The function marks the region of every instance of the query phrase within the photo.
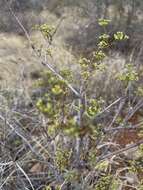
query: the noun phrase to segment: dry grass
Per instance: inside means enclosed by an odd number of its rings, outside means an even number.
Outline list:
[[[130,99],[129,102],[120,101],[111,108],[111,112],[107,112],[107,116],[103,114],[103,118],[98,122],[105,127],[105,138],[97,139],[92,139],[89,143],[88,135],[83,138],[83,145],[81,148],[81,161],[79,165],[75,162],[76,158],[75,153],[76,145],[75,138],[64,135],[60,133],[53,135],[48,133],[50,126],[46,117],[37,111],[35,104],[35,100],[32,99],[31,93],[33,89],[33,81],[31,77],[32,72],[37,72],[43,68],[39,63],[39,61],[30,48],[26,38],[15,33],[7,33],[1,32],[0,37],[1,41],[0,46],[0,134],[0,189],[5,190],[43,190],[49,183],[55,189],[57,184],[64,190],[75,189],[86,190],[93,190],[96,183],[103,173],[115,175],[120,181],[120,187],[117,189],[138,189],[143,174],[142,170],[131,172],[130,161],[140,158],[139,152],[137,148],[138,144],[134,144],[131,150],[127,147],[141,140],[137,130],[133,131],[123,130],[122,126],[115,122],[119,115],[128,121],[132,128],[136,124],[142,126],[142,114],[140,120],[130,116],[130,109],[132,105],[132,112],[136,107],[139,108],[142,104],[142,99],[135,104],[131,105]],[[83,15],[83,9],[78,6],[72,8],[66,5],[60,9],[58,7],[54,13],[49,12],[54,7],[56,7],[57,1],[50,1],[50,9],[45,8],[37,15],[33,12],[28,11],[26,16],[19,14],[20,19],[26,23],[26,27],[31,27],[32,20],[36,23],[49,23],[55,25],[60,21],[56,18],[63,13],[64,19],[54,38],[52,53],[53,57],[48,60],[57,70],[64,68],[70,68],[73,72],[74,76],[77,77],[80,70],[77,64],[79,56],[75,51],[75,48],[79,54],[84,48],[88,40],[88,36],[81,34],[81,29],[85,27],[88,31],[87,25],[95,10],[93,9],[89,18]],[[116,52],[112,52],[104,62],[108,68],[104,74],[98,74],[93,79],[92,88],[95,88],[95,94],[97,97],[102,96],[107,101],[105,106],[109,106],[108,102],[112,103],[114,99],[122,95],[122,87],[120,83],[115,80],[117,74],[127,62],[127,58],[120,53]],[[73,156],[70,160],[70,164],[65,171],[60,171],[56,162],[56,153],[59,147],[68,152],[72,151]],[[100,171],[88,163],[88,157],[89,149],[95,148],[96,143],[98,144],[97,148],[98,150],[97,161],[104,159],[108,167]],[[47,45],[41,34],[30,29],[30,34],[33,41],[37,48],[46,47]],[[77,176],[77,180],[66,182],[65,177],[69,171],[74,171]],[[69,39],[78,34],[82,36],[78,42],[76,37],[74,47],[67,43]],[[115,7],[109,7],[109,16],[115,15]],[[87,6],[88,12],[93,5],[91,1]],[[116,131],[115,127],[122,128]],[[45,54],[42,51],[42,56]]]

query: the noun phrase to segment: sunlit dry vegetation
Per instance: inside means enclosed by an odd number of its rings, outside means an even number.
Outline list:
[[[0,117],[0,189],[5,190],[143,190],[143,79],[143,68],[142,64],[143,56],[142,35],[143,29],[142,25],[143,17],[142,13],[143,3],[139,0],[122,1],[106,0],[78,0],[40,0],[15,0],[11,1],[0,0],[0,40]]]

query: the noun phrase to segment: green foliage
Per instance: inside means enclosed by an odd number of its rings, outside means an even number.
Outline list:
[[[136,95],[137,93],[137,95],[142,97],[143,95],[143,87],[140,87],[140,85],[137,89]]]
[[[100,26],[105,26],[110,25],[108,24],[112,21],[108,19],[100,19],[99,18],[98,23]]]
[[[101,109],[101,105],[102,101],[101,98],[98,102],[96,99],[92,99],[89,101],[89,105],[87,109],[87,114],[90,116],[94,116],[99,113],[100,113]]]
[[[112,182],[110,186],[110,190],[118,190],[120,186],[121,182],[120,179],[112,179]]]
[[[108,41],[107,43],[105,40],[102,40],[98,43],[98,47],[101,49],[109,47]],[[103,56],[103,58],[104,58],[104,57]]]
[[[48,134],[52,136],[60,130],[62,129],[62,131],[68,134],[70,133],[74,135],[76,133],[74,124],[72,121],[72,117],[67,119],[68,115],[70,115],[69,111],[69,107],[73,100],[68,98],[70,94],[69,90],[66,85],[64,81],[53,75],[52,74],[52,73],[48,71],[43,71],[45,72],[40,75],[42,76],[40,80],[38,80],[37,87],[41,87],[46,89],[46,91],[41,98],[38,99],[36,105],[40,112],[44,114],[49,120]],[[65,69],[60,71],[61,76],[62,76],[68,80],[72,80],[71,73]]]
[[[52,37],[55,31],[55,27],[52,26],[48,24],[44,24],[40,25],[37,25],[33,28],[40,31],[47,40],[48,38],[48,40],[51,44],[52,38]]]
[[[143,190],[143,181],[142,179],[138,188],[138,190]]]
[[[98,51],[94,51],[89,59],[88,59],[84,57],[79,59],[79,63],[81,67],[82,71],[81,70],[81,75],[83,78],[83,79],[87,81],[88,80],[92,77],[92,74],[94,74],[98,71],[104,71],[106,68],[104,64],[101,64],[101,63],[106,56],[106,54],[101,50],[96,50]]]
[[[64,93],[62,87],[61,89],[60,85],[56,84],[58,85],[54,85],[54,86],[51,91],[52,91],[53,95],[60,95]]]
[[[38,81],[37,86],[41,86],[46,88],[47,86],[47,91],[43,96],[43,97],[38,100],[36,105],[41,112],[46,113],[49,115],[47,116],[54,114],[55,112],[56,107],[59,108],[62,106],[60,100],[62,101],[63,97],[66,97],[64,96],[68,95],[68,90],[67,86],[66,86],[64,81],[59,79],[55,76],[53,76],[51,72],[47,71],[45,71],[42,76],[44,77],[42,78]],[[62,75],[66,76],[65,71],[61,71],[61,75],[64,74]],[[60,101],[58,102],[55,104],[56,101]]]
[[[57,149],[56,153],[55,154],[55,164],[56,164],[58,169],[61,171],[68,169],[70,165],[70,159],[72,152],[72,151],[67,150]]]
[[[91,89],[91,85],[94,79],[94,76],[99,72],[103,75],[106,68],[106,65],[102,62],[107,56],[108,51],[112,44],[121,41],[127,40],[128,36],[122,32],[116,32],[112,43],[110,39],[110,35],[105,32],[99,36],[97,45],[94,51],[90,53],[87,57],[82,56],[79,58],[78,65],[80,68],[78,72],[79,76],[79,86],[74,86],[75,79],[74,78],[74,74],[68,69],[60,69],[58,73],[60,77],[56,76],[51,72],[46,70],[41,74],[41,78],[37,81],[37,86],[45,89],[43,96],[38,100],[36,105],[40,112],[46,116],[48,121],[48,127],[47,132],[50,137],[54,137],[58,134],[61,134],[65,137],[74,139],[72,143],[76,141],[77,137],[82,141],[83,139],[88,137],[91,144],[88,150],[84,152],[84,144],[81,145],[78,158],[78,162],[85,162],[90,167],[102,174],[101,176],[99,175],[95,185],[93,185],[95,190],[115,190],[119,188],[120,180],[113,177],[112,172],[108,172],[111,166],[110,160],[106,160],[97,163],[97,157],[101,154],[96,145],[102,137],[106,141],[103,122],[96,121],[104,109],[104,105],[106,105],[102,97],[97,97],[95,93],[95,89]],[[57,145],[54,157],[54,163],[59,173],[61,173],[65,184],[69,182],[75,184],[81,183],[81,182],[87,174],[82,174],[80,177],[76,167],[77,158],[75,153],[76,149],[75,147],[71,149],[67,148],[62,148]],[[126,64],[120,74],[116,78],[128,85],[129,82],[137,81],[139,77],[135,67],[131,64]],[[52,36],[54,32],[53,28],[50,29],[48,25],[43,25],[38,28],[48,40],[52,41]],[[105,27],[111,22],[107,19],[100,19],[98,23],[105,31]],[[71,84],[80,93],[80,97],[74,96],[72,91],[69,87]],[[124,120],[118,116],[114,123],[120,125]],[[50,57],[52,49],[46,51]],[[142,88],[138,89],[138,93],[142,94]]]
[[[114,39],[118,41],[126,40],[129,39],[129,36],[126,35],[122,32],[118,32],[114,34]]]
[[[129,64],[125,65],[125,66],[121,74],[118,75],[118,79],[127,83],[131,81],[137,81],[139,79],[138,74],[135,69],[135,68],[132,64]]]
[[[95,168],[100,171],[106,172],[109,166],[109,161],[107,160],[103,160],[105,161],[101,161],[101,162],[97,164]]]
[[[102,50],[98,50],[100,51],[93,52],[93,59],[96,61],[103,61],[103,60],[106,56],[106,55]]]
[[[46,50],[48,56],[49,55],[51,58],[52,56],[52,50],[53,49],[49,48]]]
[[[45,102],[44,99],[39,99],[37,102],[36,106],[37,106],[39,110],[45,114],[49,115],[47,116],[53,115],[53,113],[52,104],[49,102]]]
[[[52,190],[53,188],[49,185],[47,186],[42,190]],[[55,188],[55,190],[62,190],[61,187],[57,185]]]
[[[67,170],[64,175],[64,179],[69,182],[76,183],[74,182],[78,181],[79,177],[78,171],[75,169],[71,169],[73,170]]]
[[[61,80],[50,71],[45,71],[41,74],[42,78],[38,80],[37,85],[46,89],[46,93],[38,100],[36,105],[39,110],[49,119],[51,124],[48,129],[49,133],[55,133],[55,130],[61,129],[66,135],[72,135],[76,136],[84,132],[78,127],[77,123],[72,115],[73,111],[77,113],[84,109],[83,115],[88,115],[88,119],[85,120],[90,120],[90,118],[94,117],[102,111],[103,102],[99,99],[91,99],[90,96],[93,93],[88,94],[87,105],[85,106],[83,105],[77,106],[77,101],[75,101],[75,105],[71,111],[69,112],[72,102],[71,93],[64,80]],[[106,58],[106,54],[104,49],[109,47],[113,44],[110,44],[109,41],[110,35],[104,33],[99,36],[99,42],[97,45],[97,49],[91,53],[91,54],[88,58],[84,57],[81,57],[78,62],[81,68],[81,84],[83,80],[84,85],[83,89],[85,88],[86,92],[89,92],[88,86],[90,86],[91,80],[94,75],[99,71],[101,72],[105,70],[106,66],[103,63],[104,58]],[[119,76],[120,80],[127,80],[125,81],[137,80],[137,74],[131,66],[132,65],[127,65],[124,72]],[[54,27],[44,24],[40,26],[36,26],[38,30],[40,30],[46,38],[51,39],[54,32]],[[73,82],[73,73],[68,69],[62,69],[59,73],[64,79],[71,83]],[[107,19],[99,19],[99,25],[105,27],[111,22]],[[91,133],[92,130],[93,134],[97,130],[93,130],[92,125],[88,122],[84,121],[83,123],[86,123],[87,131]],[[126,37],[126,35],[118,31],[115,35],[117,41],[117,36],[120,40],[124,40]],[[51,57],[51,47],[48,53]],[[52,126],[53,130],[51,128]]]
[[[97,44],[100,49],[107,48],[110,46],[109,41],[110,36],[109,35],[104,33],[105,34],[100,35],[99,38],[99,43]]]
[[[52,72],[48,70],[41,72],[35,88],[41,89],[40,97],[35,98],[28,106],[18,108],[19,104],[17,102],[22,100],[22,97],[12,100],[11,96],[8,92],[5,96],[10,103],[11,110],[1,104],[1,113],[0,121],[4,117],[4,121],[1,121],[0,134],[1,138],[0,156],[2,161],[1,166],[2,174],[0,187],[8,189],[12,188],[9,184],[13,184],[20,179],[20,184],[24,175],[24,170],[27,173],[31,182],[30,185],[40,189],[44,186],[43,190],[66,190],[70,189],[77,190],[111,190],[126,189],[126,172],[131,171],[135,173],[139,179],[133,188],[143,190],[143,183],[140,179],[143,172],[143,146],[138,147],[139,157],[134,160],[128,151],[124,152],[120,151],[120,147],[116,141],[116,134],[120,136],[127,128],[123,130],[126,118],[132,114],[132,109],[125,117],[122,117],[122,106],[128,111],[126,105],[132,106],[132,88],[129,88],[130,92],[124,93],[124,85],[121,91],[121,101],[115,101],[119,99],[112,93],[112,89],[108,95],[108,82],[111,78],[106,78],[106,72],[102,72],[108,67],[104,61],[112,50],[114,43],[121,43],[129,38],[125,33],[118,31],[112,36],[108,34],[110,27],[108,27],[111,21],[107,19],[99,19],[98,24],[101,28],[102,33],[96,39],[99,41],[94,46],[93,52],[82,55],[77,65],[75,74],[69,69],[62,69],[63,65],[59,68],[55,60],[58,58],[63,61],[64,57],[58,52],[60,47],[56,48],[57,43],[52,43],[53,37],[56,31],[55,27],[48,24],[38,25],[34,28],[41,33],[46,43],[46,47],[40,44],[42,40],[38,43],[38,48],[34,45],[33,51],[36,51],[41,60],[46,60],[56,72]],[[126,64],[121,72],[118,76],[119,80],[126,84],[136,85],[137,89],[133,104],[136,104],[136,99],[143,96],[143,90],[142,86],[138,87],[138,82],[139,76],[134,66],[130,64]],[[45,19],[45,11],[49,14],[54,7],[58,7],[58,11],[55,12],[57,16],[61,14],[60,7],[56,5],[56,1],[50,1],[51,6],[41,14]],[[115,20],[119,20],[116,14],[114,8],[114,2],[110,8],[110,3],[105,0],[108,9],[103,12],[110,15],[115,14]],[[80,23],[82,26],[87,21],[84,10],[84,0],[81,8],[77,10],[79,12],[78,16],[84,16],[84,23]],[[68,7],[69,1],[64,2],[64,12],[71,11]],[[92,1],[99,4],[99,9],[104,9],[103,2],[99,0]],[[25,127],[21,118],[25,118],[30,120]],[[37,162],[39,162],[36,171],[39,177],[32,172],[33,168],[37,167]],[[107,85],[102,91],[103,83],[107,79]],[[79,96],[75,95],[73,89],[68,87],[73,87],[79,94]],[[38,110],[37,113],[33,107],[34,100]],[[105,102],[99,97],[103,95],[108,102]],[[95,38],[90,42],[87,35],[87,43],[92,44]],[[123,4],[118,1],[120,12]],[[86,0],[89,10],[92,4]],[[8,142],[9,138],[13,147],[9,147]],[[126,100],[122,103],[122,97],[125,95]],[[36,178],[41,179],[37,185]],[[110,77],[114,71],[110,73],[110,69],[108,69]],[[112,98],[114,96],[115,100],[110,100],[108,96]],[[18,189],[22,189],[20,185],[18,181]],[[99,94],[104,91],[106,95]],[[70,0],[70,4],[73,4],[73,0]],[[65,38],[68,41],[73,38]],[[99,78],[95,82],[95,76]],[[14,176],[8,176],[14,172]],[[23,174],[19,176],[19,172],[23,172]],[[128,190],[134,184],[129,185]],[[79,58],[78,53],[74,56]],[[142,137],[140,127],[140,138]],[[14,138],[19,135],[21,138]],[[15,105],[11,106],[13,101]],[[16,159],[16,165],[13,163]],[[18,163],[20,171],[18,172]],[[78,0],[74,1],[79,4]],[[42,59],[42,55],[46,56]],[[95,85],[99,82],[99,86]],[[27,184],[27,181],[22,184]],[[66,26],[65,19],[64,26]],[[54,51],[56,55],[54,58]],[[132,121],[130,125],[132,128]],[[25,170],[24,166],[27,165]],[[61,37],[59,41],[61,43]],[[16,188],[15,184],[13,188]]]
[[[74,137],[79,135],[79,129],[75,121],[74,122],[74,118],[73,118],[69,120],[66,124],[63,129],[64,134],[70,136],[74,136]]]
[[[98,181],[95,187],[95,190],[109,190],[110,188],[111,183],[112,179],[112,176],[108,175],[109,176],[102,176]]]
[[[99,40],[101,40],[108,41],[110,37],[111,36],[107,34],[105,33],[99,36]]]
[[[88,161],[91,167],[95,167],[96,166],[97,156],[97,149],[96,148],[92,148],[89,150]]]
[[[43,189],[46,190],[51,190],[53,189],[49,186],[47,186]]]

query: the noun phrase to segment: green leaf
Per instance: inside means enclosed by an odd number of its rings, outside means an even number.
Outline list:
[[[111,21],[112,20],[106,19],[99,19],[98,22],[99,25],[102,26],[107,26]]]
[[[118,190],[120,186],[121,182],[118,178],[118,181],[117,179],[113,179],[112,182],[110,189],[113,190]]]
[[[98,45],[99,48],[106,48],[110,45],[105,41],[103,40],[99,42]]]
[[[55,85],[52,89],[52,93],[55,95],[59,95],[63,93],[63,91],[61,87],[59,86],[61,85]]]
[[[120,41],[129,39],[129,37],[122,32],[118,32],[114,34],[114,39]]]
[[[98,61],[99,61],[103,60],[106,56],[106,54],[101,50],[98,51],[93,53],[93,57]]]
[[[53,189],[49,186],[47,186],[46,185],[45,190],[51,190]]]
[[[103,34],[99,36],[100,41],[101,40],[105,40],[105,41],[109,39],[110,36],[107,34]]]
[[[106,161],[103,161],[98,164],[97,165],[95,168],[102,171],[107,171],[109,165],[109,161],[108,160],[104,160]]]

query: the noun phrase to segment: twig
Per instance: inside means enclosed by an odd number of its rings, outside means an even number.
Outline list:
[[[97,117],[101,115],[105,112],[107,111],[113,106],[122,100],[124,97],[121,97],[119,98],[112,103],[103,110],[98,114],[95,116]]]
[[[123,107],[125,103],[125,99],[123,99],[120,103],[117,111],[111,123],[108,128],[111,128],[114,123],[115,122]]]
[[[44,59],[43,61],[39,56],[34,46],[30,37],[30,36],[25,28],[19,19],[13,11],[11,7],[9,5],[7,1],[5,0],[6,3],[12,16],[13,16],[23,31],[31,47],[35,54],[39,59],[40,63],[44,66],[48,67],[49,70],[56,76],[61,80],[63,80],[69,89],[79,98],[81,98],[80,94],[72,85],[57,72],[47,61],[46,63]]]
[[[38,158],[41,156],[39,155],[38,155],[36,151],[35,151],[31,145],[24,136],[13,127],[2,115],[0,115],[0,119],[6,123],[6,125],[8,125],[12,130],[13,131],[27,144],[33,154]]]
[[[143,99],[141,99],[135,106],[131,112],[129,112],[125,118],[124,122],[126,122],[139,110],[142,106],[143,108]]]
[[[6,184],[9,179],[15,172],[15,170],[13,170],[5,180],[0,186],[0,189],[2,190],[4,185]]]
[[[104,156],[99,157],[97,161],[97,163],[104,160],[113,156],[116,156],[130,149],[140,146],[142,143],[143,145],[143,140],[142,140],[138,142],[130,145],[126,147],[121,149],[108,154]]]
[[[0,163],[0,166],[7,166],[12,164],[14,162],[12,161],[8,161],[10,162]]]
[[[17,162],[16,165],[18,168],[24,175],[28,181],[32,189],[32,190],[36,190],[35,189],[31,181],[26,173]]]
[[[135,129],[142,130],[143,130],[143,128],[139,128],[139,126],[143,125],[143,122],[140,122],[140,123],[133,126],[127,126],[129,127],[122,126],[111,128],[107,129],[109,128],[105,128],[103,131],[106,133],[113,131],[123,130],[127,129],[132,130],[137,130]]]

